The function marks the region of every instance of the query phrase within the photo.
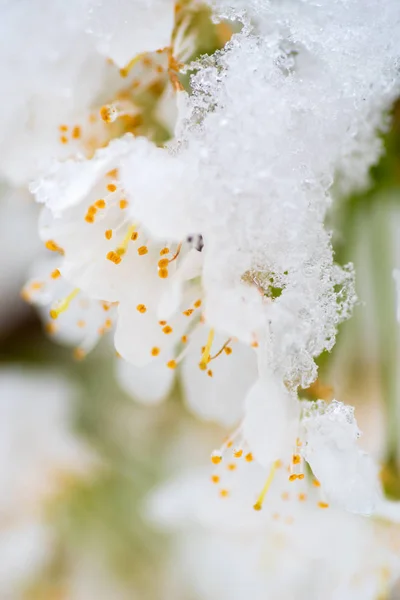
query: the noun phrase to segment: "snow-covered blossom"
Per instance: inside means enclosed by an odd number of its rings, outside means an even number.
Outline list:
[[[247,396],[245,416],[240,426],[233,435],[226,440],[221,448],[212,453],[211,459],[216,467],[213,480],[218,486],[220,493],[230,495],[230,485],[238,484],[226,479],[226,462],[230,471],[244,470],[254,460],[265,469],[266,482],[258,495],[256,490],[252,490],[254,509],[262,510],[267,493],[273,482],[277,467],[283,465],[287,468],[286,478],[294,487],[307,477],[306,463],[309,466],[321,489],[321,501],[326,507],[330,503],[355,513],[371,514],[381,501],[382,494],[379,482],[377,464],[357,446],[357,441],[360,435],[354,415],[354,409],[335,400],[328,404],[323,401],[311,402],[297,402],[278,381],[256,381]]]
[[[395,2],[372,2],[364,13],[364,2],[310,3],[312,2],[224,2],[223,5],[246,11],[253,25],[246,25],[218,55],[200,61],[192,81],[192,94],[186,98],[176,140],[163,150],[149,144],[145,154],[142,143],[126,161],[120,173],[134,211],[154,235],[179,240],[194,232],[201,233],[204,240],[203,284],[206,290],[205,316],[211,321],[222,321],[231,334],[240,333],[247,342],[257,323],[264,336],[271,337],[272,361],[286,380],[306,386],[315,378],[314,357],[334,344],[336,325],[353,304],[353,292],[347,286],[348,274],[334,266],[328,231],[323,226],[335,175],[339,173],[343,185],[364,185],[369,166],[377,159],[381,148],[376,129],[385,125],[384,113],[399,91],[398,64],[398,36],[399,16]],[[242,298],[241,310],[223,310],[235,303],[234,296]],[[254,294],[244,299],[243,284],[252,286]],[[265,295],[276,295],[274,302],[261,306]],[[242,327],[247,316],[251,326]]]

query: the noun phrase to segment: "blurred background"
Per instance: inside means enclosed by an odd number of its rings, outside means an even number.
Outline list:
[[[178,382],[165,403],[156,406],[140,405],[116,378],[116,353],[106,338],[83,361],[77,361],[71,350],[50,340],[35,309],[21,299],[21,290],[42,250],[37,233],[38,209],[29,193],[4,181],[0,183],[0,589],[0,600],[213,600],[233,597],[228,590],[210,593],[199,590],[174,561],[175,535],[161,532],[147,517],[145,499],[157,486],[186,469],[207,464],[211,451],[228,432],[195,419],[185,408]],[[352,319],[341,325],[335,349],[319,358],[319,380],[303,393],[304,397],[330,399],[334,397],[355,406],[359,427],[364,433],[361,442],[383,464],[382,479],[389,498],[400,499],[400,426],[399,325],[396,318],[400,311],[394,268],[400,269],[400,102],[393,107],[393,123],[384,138],[386,153],[372,170],[370,188],[361,194],[337,198],[328,219],[338,263],[354,263],[359,301]],[[223,37],[201,37],[206,47],[197,46],[196,54],[220,48],[229,33]],[[202,16],[201,26],[215,27]]]

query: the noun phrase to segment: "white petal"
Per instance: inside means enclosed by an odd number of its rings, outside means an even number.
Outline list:
[[[214,360],[209,363],[209,368],[212,372],[212,377],[199,368],[202,347],[206,342],[209,329],[204,326],[192,336],[190,348],[182,363],[182,375],[186,401],[190,409],[202,419],[214,421],[228,427],[235,425],[243,417],[245,397],[257,377],[257,364],[256,355],[252,348],[247,347],[239,342],[229,345],[233,352],[228,355],[223,352]],[[226,336],[217,333],[214,338],[211,354],[216,353],[227,340]]]
[[[187,199],[190,194],[190,179],[187,165],[183,165],[165,149],[158,148],[153,144],[144,138],[137,138],[131,153],[122,163],[120,174],[121,180],[126,190],[136,218],[143,222],[155,238],[180,241],[190,234],[199,233],[198,222],[189,211]]]
[[[305,429],[306,441],[304,455],[329,500],[352,512],[363,514],[372,514],[379,499],[380,491],[377,466],[369,456],[358,448],[357,443],[359,432],[354,415],[354,409],[335,400],[327,407],[323,402],[319,402],[312,406],[310,413],[301,421]]]
[[[283,384],[273,377],[264,374],[252,387],[246,398],[246,411],[242,427],[243,435],[256,459],[261,465],[268,467],[273,461],[288,456],[294,439],[293,420],[294,403]]]
[[[125,392],[136,400],[148,404],[158,404],[169,394],[174,380],[174,371],[166,367],[163,361],[157,360],[144,367],[139,368],[129,363],[122,359],[116,361],[116,375],[119,384]]]
[[[94,35],[98,40],[97,45],[99,51],[122,67],[138,54],[164,48],[170,45],[171,36],[174,18],[174,0],[146,0],[146,2],[133,2],[129,0],[120,0],[116,3],[100,3],[89,0],[88,5],[90,16],[88,24],[88,32]]]

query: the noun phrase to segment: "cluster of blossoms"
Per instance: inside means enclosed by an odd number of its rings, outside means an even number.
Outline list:
[[[296,486],[299,502],[310,496],[306,462],[315,476],[315,505],[324,510],[331,503],[357,513],[371,514],[381,502],[376,466],[356,445],[359,432],[351,409],[336,401],[309,403],[299,400],[298,387],[307,388],[317,377],[316,357],[333,347],[338,324],[349,316],[355,301],[352,268],[336,266],[324,218],[332,200],[333,181],[343,191],[366,185],[369,168],[382,152],[378,134],[386,127],[386,113],[399,91],[399,13],[396,1],[324,0],[316,4],[310,0],[222,0],[209,7],[197,0],[125,3],[122,9],[93,5],[77,24],[66,19],[63,45],[50,67],[67,77],[67,102],[58,103],[57,95],[43,84],[43,98],[32,108],[43,145],[29,146],[35,156],[23,156],[35,170],[30,190],[43,207],[38,231],[50,255],[40,262],[23,292],[26,299],[39,306],[50,335],[76,346],[76,358],[83,358],[106,332],[113,332],[121,383],[137,398],[156,403],[168,394],[177,371],[182,379],[185,399],[196,415],[238,429],[211,458],[217,469],[212,476],[222,498],[234,497],[246,463],[256,463],[267,480],[262,486],[257,477],[246,485],[249,504],[260,510],[278,469]],[[10,180],[20,175],[20,143],[8,153],[3,169]],[[205,19],[211,40],[209,53],[198,41]],[[64,9],[56,2],[48,19]],[[67,74],[60,67],[68,59]],[[68,105],[62,116],[58,105]]]

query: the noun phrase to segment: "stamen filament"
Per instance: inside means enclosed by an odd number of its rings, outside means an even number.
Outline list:
[[[199,365],[202,370],[205,370],[210,359],[210,352],[214,337],[215,332],[213,328],[211,328],[209,332],[209,333],[206,345],[202,354],[201,359]]]
[[[256,502],[253,507],[254,509],[258,511],[262,509],[262,506],[266,495],[269,489],[274,478],[277,467],[277,461],[275,461],[272,466],[269,474],[265,484]]]
[[[57,307],[50,310],[50,315],[52,319],[57,319],[59,315],[67,310],[69,306],[73,299],[77,296],[80,291],[80,289],[79,288],[75,288],[68,296],[61,301]]]
[[[220,356],[227,346],[231,343],[232,339],[230,337],[223,345],[219,351],[214,355],[209,357],[209,361],[211,361],[215,359],[219,356]]]

